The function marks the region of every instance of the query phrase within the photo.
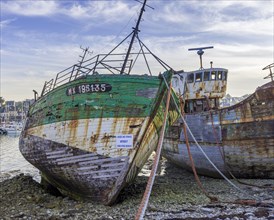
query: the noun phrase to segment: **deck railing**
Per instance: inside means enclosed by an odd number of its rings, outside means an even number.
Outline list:
[[[74,80],[80,77],[81,76],[86,76],[90,74],[96,74],[98,70],[110,73],[111,74],[115,74],[120,73],[121,69],[121,65],[124,61],[123,57],[125,54],[100,54],[74,65],[58,73],[57,74],[55,78],[45,82],[40,97],[44,96],[46,94],[55,88],[56,88],[64,84]],[[133,66],[133,59],[129,59],[127,63],[126,68],[128,72],[129,73]],[[122,57],[120,59],[114,58],[118,56]],[[108,57],[108,59],[107,60],[104,58]]]
[[[142,57],[143,59],[142,66],[146,66],[148,71],[151,76],[152,74],[146,55],[151,55],[157,63],[167,70],[172,68],[151,52],[148,48],[140,39],[137,34],[136,38],[139,43],[135,45],[140,48],[134,50],[140,52],[134,52],[130,53],[131,49],[128,50],[127,53],[116,53],[123,50],[117,50],[132,34],[136,35],[136,28],[124,39],[115,47],[107,54],[99,54],[89,59],[85,60],[85,57],[88,52],[88,48],[84,49],[84,53],[80,62],[58,73],[55,78],[45,83],[41,93],[40,98],[57,87],[64,84],[83,76],[86,76],[90,74],[97,74],[97,70],[99,70],[101,74],[107,73],[114,74],[130,74],[133,68],[136,64],[137,59]],[[131,48],[133,41],[132,39],[130,47]]]

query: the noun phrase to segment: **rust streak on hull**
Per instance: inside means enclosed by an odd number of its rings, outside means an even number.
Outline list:
[[[186,114],[186,121],[195,138],[216,166],[227,175],[230,170],[235,177],[246,178],[274,178],[274,86],[274,82],[270,82],[260,87],[251,95],[241,102],[235,105],[217,110],[208,111],[191,114]],[[190,170],[191,168],[187,153],[184,136],[182,132],[182,127],[179,120],[176,125],[170,127],[166,136],[165,141],[163,155],[171,161],[184,168]],[[193,139],[188,135],[191,146],[191,150],[198,173],[209,176],[220,177],[216,170],[209,163],[195,144]]]

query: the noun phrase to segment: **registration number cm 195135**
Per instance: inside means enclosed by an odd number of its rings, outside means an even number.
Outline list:
[[[106,92],[111,91],[112,87],[110,84],[104,83],[95,83],[91,84],[81,84],[71,87],[66,90],[66,95],[69,96],[77,94],[91,93],[100,92]]]

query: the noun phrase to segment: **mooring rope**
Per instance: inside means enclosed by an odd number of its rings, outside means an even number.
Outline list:
[[[160,137],[158,142],[157,149],[153,164],[149,179],[141,202],[139,208],[135,217],[135,220],[139,220],[143,219],[148,203],[152,188],[154,182],[157,169],[159,162],[161,151],[163,143],[164,136],[166,125],[167,118],[168,114],[169,106],[171,95],[171,88],[172,86],[170,82],[169,90],[168,91],[166,104],[164,118],[163,125],[161,130]],[[166,82],[164,75],[162,75],[165,81]]]
[[[186,127],[184,122],[183,129],[183,131],[185,136],[185,140],[187,148],[189,158],[191,163],[191,167],[195,177],[197,183],[202,192],[207,196],[210,200],[215,202],[218,201],[217,197],[212,196],[206,191],[201,182],[196,170],[194,160],[193,160],[188,139]],[[180,105],[182,116],[184,116],[184,110],[182,105],[183,101],[181,97],[180,98]]]
[[[252,197],[260,201],[252,201],[253,203],[258,204],[264,204],[261,200],[261,199],[254,195],[251,195],[247,192],[243,190],[238,187],[223,174],[215,165],[206,154],[202,148],[199,144],[191,131],[182,114],[181,113],[173,95],[172,93],[171,95],[174,101],[176,107],[186,127],[194,141],[197,146],[204,156],[214,168],[229,184],[239,191],[244,194]],[[231,203],[236,204],[238,203],[241,204],[245,204],[245,201],[236,201]],[[164,79],[165,83],[168,88],[168,85],[165,79],[164,77]]]
[[[202,153],[204,156],[214,168],[228,183],[236,189],[243,193],[246,193],[243,190],[238,187],[225,176],[215,165],[210,159],[199,144],[191,131],[182,114],[175,100],[176,100],[173,95],[172,93],[171,95],[174,101],[176,108],[180,115],[182,120],[186,127],[189,133],[194,141],[196,145]],[[168,84],[165,78],[164,79],[165,83],[168,88]]]
[[[247,204],[260,205],[268,205],[268,204],[262,201],[260,197],[259,199],[258,196],[254,195],[252,195],[249,193],[243,190],[238,187],[223,174],[215,165],[206,154],[202,148],[197,141],[190,129],[183,116],[179,110],[178,106],[173,95],[174,94],[171,94],[174,101],[176,107],[186,127],[194,141],[197,146],[202,153],[209,162],[222,177],[232,186],[239,191],[244,194],[252,197],[257,200],[242,200],[242,199],[234,201],[235,202],[225,202],[227,203],[238,204],[249,205]],[[263,187],[263,186],[261,187],[256,185],[250,184],[246,184],[237,179],[235,180],[239,183],[240,183],[251,186],[253,186],[261,188],[269,188],[273,189],[273,187],[267,187],[269,186]],[[165,80],[166,86],[168,86],[167,82]]]
[[[215,165],[210,159],[199,144],[190,129],[184,117],[177,104],[176,100],[171,92],[172,85],[171,81],[169,86],[163,74],[163,77],[165,84],[168,89],[167,101],[166,104],[163,127],[162,127],[156,153],[151,172],[146,188],[146,189],[141,202],[139,208],[135,217],[135,220],[139,220],[143,219],[148,203],[152,188],[155,178],[156,172],[159,162],[163,141],[166,126],[166,122],[168,114],[169,105],[171,96],[175,104],[175,106],[184,124],[184,132],[186,136],[186,140],[187,138],[187,130],[197,146],[204,156],[219,174],[232,186],[236,189],[244,194],[249,194],[238,187],[225,176]],[[216,200],[217,198],[211,196],[205,191],[200,182],[198,178],[198,180],[198,183],[205,194],[207,196],[212,200]],[[188,144],[188,153],[191,160],[192,158],[190,150],[189,145]],[[196,175],[198,177],[196,171],[195,166],[194,169],[192,167],[194,174],[196,173],[195,177],[197,181]],[[244,204],[247,202],[245,201],[238,201],[239,204]],[[253,205],[254,204],[259,204],[260,202],[259,203],[255,201],[251,201]],[[251,195],[252,197],[256,197],[255,195]],[[194,167],[194,162],[192,161],[193,165]],[[248,205],[251,202],[249,201]],[[237,202],[236,200],[234,203]]]
[[[215,129],[214,127],[214,123],[213,116],[210,105],[209,104],[209,99],[206,95],[205,97],[206,101],[208,110],[210,114],[211,124],[213,132],[214,137],[217,145],[219,149],[221,156],[226,167],[226,165],[224,153],[224,148],[222,147],[221,146],[219,141],[218,140],[217,134]]]
[[[218,147],[223,161],[225,166],[225,170],[228,172],[231,177],[239,183],[244,185],[251,186],[259,188],[272,188],[274,187],[262,186],[254,184],[251,184],[240,180],[236,177],[234,175],[231,171],[231,168],[226,162],[224,154],[224,150],[223,146],[221,149],[221,145],[218,139],[215,128],[214,129],[214,124],[213,115],[211,111],[210,110],[210,115],[212,128],[215,140]],[[206,96],[205,96],[208,109],[211,110],[209,103],[209,98]]]

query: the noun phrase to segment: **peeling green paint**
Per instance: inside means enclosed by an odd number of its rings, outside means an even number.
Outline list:
[[[145,117],[151,115],[156,103],[158,95],[167,89],[165,83],[156,76],[121,75],[89,75],[84,78],[67,83],[53,90],[46,95],[37,100],[31,108],[29,112],[29,117],[31,121],[31,127],[68,120],[74,120],[92,118],[110,118],[133,117]],[[67,90],[70,88],[85,84],[93,84],[95,83],[106,83],[112,86],[112,90],[105,92],[97,92],[81,94],[67,95]],[[170,81],[171,76],[171,72],[166,72],[164,76]],[[159,93],[152,94],[153,90]]]

